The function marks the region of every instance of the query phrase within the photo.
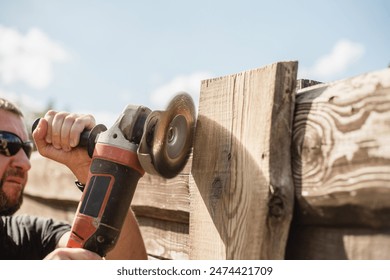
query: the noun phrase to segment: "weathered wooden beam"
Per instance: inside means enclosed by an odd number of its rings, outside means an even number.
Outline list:
[[[390,229],[377,229],[350,227],[341,227],[301,226],[296,226],[291,232],[286,252],[286,259],[315,260],[390,260]]]
[[[32,196],[25,194],[23,201],[22,207],[17,211],[16,215],[26,214],[51,218],[67,222],[70,224],[73,222],[74,216],[77,210],[78,202],[72,201],[53,199]]]
[[[131,205],[133,210],[137,216],[152,217],[158,219],[183,223],[189,223],[189,173],[183,172],[173,179],[167,179],[157,176],[146,174],[140,179]],[[188,164],[191,164],[191,157],[190,160]]]
[[[302,89],[305,88],[320,84],[323,83],[315,80],[305,79],[299,79],[297,80],[296,89],[297,91]]]
[[[25,189],[25,194],[36,197],[51,199],[63,200],[79,202],[82,195],[82,192],[74,185],[75,177],[66,166],[57,162],[41,156],[38,152],[33,152],[31,159],[31,169],[29,173],[28,183]]]
[[[189,250],[188,246],[189,232],[189,211],[190,206],[189,193],[189,175],[192,164],[192,156],[191,154],[186,165],[179,175],[171,179],[167,179],[157,176],[146,174],[140,179],[132,201],[131,207],[137,218],[147,251],[149,259],[189,259]]]
[[[187,224],[180,223],[139,216],[137,218],[146,248],[150,259],[165,259],[184,260],[189,259],[189,249],[188,245],[189,235],[189,225]]]
[[[339,225],[368,226],[376,228],[390,227],[390,148],[390,68],[382,71],[373,72],[349,79],[307,88],[299,91],[296,100],[296,106],[293,131],[293,168],[294,182],[299,209],[297,212],[300,224],[315,225]]]
[[[179,175],[171,179],[166,179],[155,175],[145,174],[139,181],[131,204],[133,210],[137,216],[152,217],[152,218],[189,224],[189,213],[190,209],[189,190],[189,175],[192,164],[192,154],[191,154],[186,165]]]
[[[293,206],[293,187],[290,158],[291,137],[297,67],[297,62],[281,62],[262,68],[244,72],[234,75],[202,81],[201,88],[199,110],[194,147],[192,174],[190,185],[190,259],[283,259]]]

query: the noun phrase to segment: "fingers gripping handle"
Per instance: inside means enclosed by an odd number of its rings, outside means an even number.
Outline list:
[[[91,130],[85,130],[80,134],[80,138],[79,143],[77,146],[78,147],[86,148],[88,152],[88,154],[92,159],[93,152],[95,147],[97,136],[102,132],[107,130],[106,126],[102,124],[98,124]],[[39,122],[41,118],[37,118],[34,122],[32,126],[32,132],[34,132],[39,123]]]

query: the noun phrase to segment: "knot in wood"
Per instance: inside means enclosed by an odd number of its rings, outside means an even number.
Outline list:
[[[269,201],[268,205],[269,209],[269,214],[271,217],[278,218],[284,216],[284,204],[283,200],[280,196],[275,194],[276,195],[273,195]]]
[[[218,204],[222,196],[223,192],[223,185],[220,177],[215,177],[217,178],[214,178],[210,192],[209,200],[210,210],[213,216],[214,215],[215,215],[217,207]]]

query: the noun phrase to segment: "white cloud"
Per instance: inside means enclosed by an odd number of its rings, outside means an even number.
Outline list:
[[[7,85],[20,81],[24,82],[34,89],[42,89],[48,86],[52,79],[52,66],[54,62],[64,62],[68,60],[70,56],[58,43],[54,42],[43,32],[37,28],[31,28],[25,36],[15,29],[6,27],[0,25],[0,81]]]
[[[45,106],[42,101],[32,97],[26,94],[14,93],[16,92],[5,90],[0,88],[0,96],[14,103],[19,107],[20,107],[23,113],[23,114],[27,115],[31,113],[38,112],[44,110]]]
[[[343,73],[351,66],[355,63],[364,55],[365,49],[363,45],[346,39],[342,39],[335,44],[332,50],[329,54],[324,55],[318,59],[315,63],[313,67],[309,68],[302,68],[300,72],[301,78],[316,79],[324,79],[331,78]]]
[[[94,117],[96,121],[96,124],[103,124],[108,128],[109,128],[113,125],[120,115],[121,112],[113,113],[115,112],[103,111],[92,111],[92,113],[90,109],[89,111],[86,110],[82,111],[81,112],[81,113],[88,114],[92,114]]]
[[[149,98],[151,104],[137,104],[131,103],[132,94],[128,92],[123,92],[119,93],[118,97],[124,104],[123,110],[126,104],[141,105],[149,107],[152,111],[157,110],[164,110],[167,106],[170,100],[179,92],[186,92],[191,95],[196,107],[198,106],[199,99],[201,80],[207,79],[214,76],[206,72],[197,72],[189,75],[181,75],[176,77],[169,82],[157,88],[150,94]],[[96,123],[104,124],[108,128],[112,126],[123,111],[112,112],[110,111],[102,111],[87,109],[78,110],[79,113],[91,114],[95,117]]]
[[[183,75],[175,77],[173,80],[161,86],[152,92],[150,97],[151,103],[159,108],[157,109],[165,109],[169,102],[177,93],[182,91],[186,92],[191,95],[196,105],[198,104],[199,100],[200,89],[201,81],[202,80],[212,77],[211,73],[203,72],[198,72],[188,75]]]

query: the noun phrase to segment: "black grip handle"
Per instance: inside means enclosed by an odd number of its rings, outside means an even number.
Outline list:
[[[80,135],[80,140],[78,146],[79,147],[88,147],[89,137],[91,130],[84,130]],[[34,122],[32,126],[32,133],[35,130],[41,118],[37,118]]]
[[[102,132],[107,130],[106,126],[102,125],[103,124],[98,124],[91,130],[84,130],[80,135],[80,140],[78,145],[76,146],[79,147],[86,148],[90,157],[92,157],[96,141],[97,136]],[[38,125],[40,118],[37,118],[34,122],[32,126],[32,132],[35,132],[34,131]]]

